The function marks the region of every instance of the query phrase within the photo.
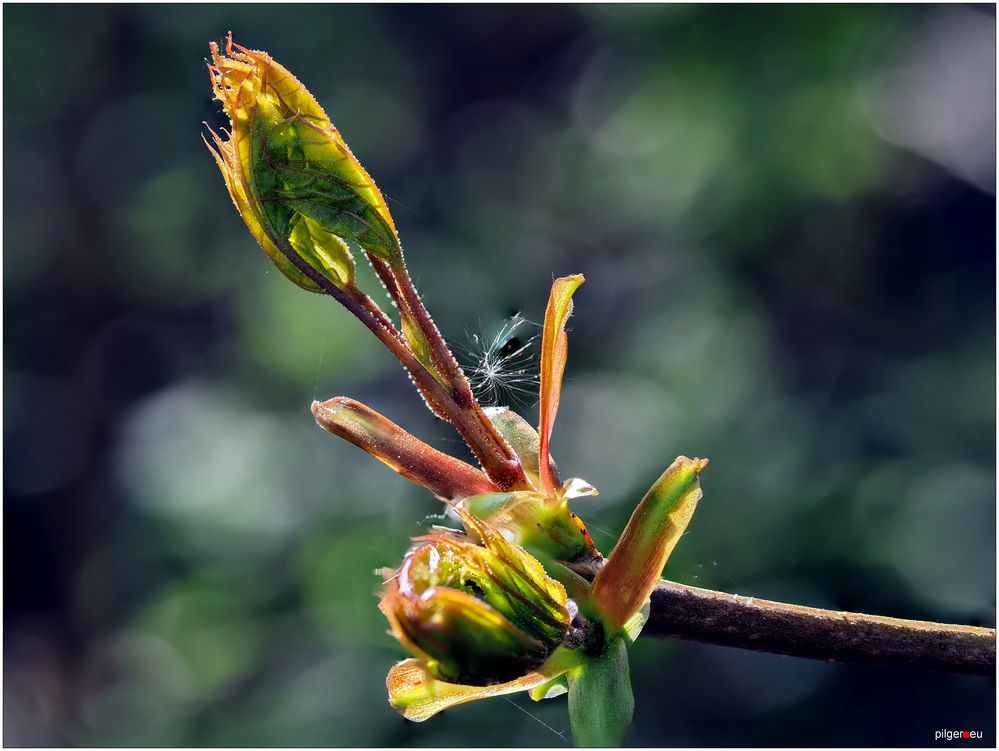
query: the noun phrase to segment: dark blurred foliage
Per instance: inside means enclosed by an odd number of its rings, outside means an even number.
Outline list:
[[[465,745],[567,745],[564,699],[533,705],[524,695],[463,706],[419,726],[402,721],[385,703],[384,672],[401,655],[376,608],[377,567],[398,564],[407,540],[442,509],[430,496],[312,424],[309,400],[343,393],[361,399],[442,448],[463,451],[446,425],[433,421],[389,355],[333,301],[301,292],[272,270],[235,213],[198,129],[224,123],[203,67],[209,41],[232,29],[238,41],[270,52],[310,87],[389,198],[415,277],[442,329],[459,342],[478,329],[490,335],[515,310],[539,321],[553,274],[586,273],[571,325],[568,379],[553,445],[560,468],[602,489],[577,507],[608,551],[639,496],[678,453],[711,457],[702,505],[666,572],[678,581],[805,604],[971,624],[995,624],[995,23],[993,6],[39,6],[4,6],[4,740],[6,744]],[[995,681],[834,665],[692,644],[642,640],[632,652],[637,711],[628,742],[637,745],[929,745],[939,728],[979,729],[995,745]]]

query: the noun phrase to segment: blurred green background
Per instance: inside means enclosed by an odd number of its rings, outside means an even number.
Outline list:
[[[454,434],[428,414],[392,358],[334,301],[300,291],[271,268],[236,214],[199,132],[225,122],[204,68],[208,42],[232,29],[238,42],[270,52],[309,86],[388,197],[416,280],[443,331],[461,345],[476,330],[490,336],[514,311],[540,322],[552,276],[583,272],[553,453],[564,473],[589,479],[602,493],[576,507],[608,552],[638,498],[677,453],[711,457],[702,505],[666,571],[675,581],[817,606],[983,625],[995,625],[995,23],[993,6],[82,6],[4,6],[4,742],[8,745],[568,745],[565,699],[533,704],[523,695],[462,706],[419,726],[400,719],[385,702],[384,673],[401,654],[376,607],[377,567],[398,564],[408,540],[442,510],[434,498],[313,425],[309,401],[344,394],[364,401],[444,450],[463,451]],[[829,664],[684,643],[642,640],[632,652],[636,710],[629,745],[930,745],[938,728],[979,729],[995,745],[995,681]]]

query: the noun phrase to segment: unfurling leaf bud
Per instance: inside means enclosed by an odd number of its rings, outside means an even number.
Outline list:
[[[571,562],[581,561],[599,555],[582,521],[569,508],[567,500],[558,496],[550,498],[534,491],[515,491],[506,493],[490,493],[468,497],[461,501],[461,507],[473,515],[504,531],[517,543],[543,559],[552,559]]]
[[[215,43],[210,44],[213,62],[209,67],[213,88],[231,121],[232,130],[227,141],[213,132],[211,148],[236,206],[255,238],[278,268],[296,284],[312,291],[320,291],[317,275],[341,288],[354,282],[354,262],[346,243],[351,240],[373,255],[395,260],[401,252],[394,224],[383,197],[315,99],[293,75],[266,54],[234,44],[230,35],[223,55]],[[296,256],[310,271],[293,260]]]
[[[520,547],[505,540],[496,528],[458,511],[470,534],[443,534],[426,539],[408,554],[398,574],[388,577],[380,604],[397,638],[421,660],[429,675],[446,682],[482,686],[516,679],[540,667],[563,642],[572,620],[563,585],[548,577],[540,563]]]
[[[514,541],[534,554],[546,559],[552,558],[563,561],[578,561],[598,554],[585,526],[569,508],[569,499],[585,495],[596,495],[597,491],[584,481],[572,478],[563,486],[557,487],[551,495],[546,495],[537,490],[530,490],[502,493],[494,492],[466,498],[460,503],[463,509],[509,534]],[[539,457],[540,438],[537,432],[520,415],[505,407],[486,408],[485,414],[519,458],[527,480],[535,488],[540,488]],[[549,457],[550,478],[559,483],[554,463]]]
[[[403,476],[429,489],[440,498],[451,500],[498,490],[484,473],[460,460],[445,454],[426,444],[366,405],[346,397],[337,397],[323,402],[313,401],[312,411],[317,423],[326,430],[353,443]]]

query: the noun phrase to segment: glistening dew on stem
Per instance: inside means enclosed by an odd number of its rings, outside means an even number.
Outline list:
[[[482,409],[466,377],[432,320],[407,271],[394,221],[381,194],[317,102],[293,75],[266,54],[234,44],[230,34],[223,52],[211,43],[210,82],[231,123],[231,131],[206,138],[235,205],[255,239],[283,274],[303,289],[332,296],[366,326],[403,365],[431,412],[452,424],[479,462],[479,468],[436,450],[370,408],[344,396],[311,405],[317,424],[359,447],[444,501],[462,523],[462,530],[440,528],[415,539],[399,570],[386,570],[381,605],[396,638],[412,657],[396,664],[387,675],[389,702],[405,717],[419,722],[455,704],[523,690],[537,701],[567,693],[575,742],[587,745],[619,744],[630,722],[633,708],[626,651],[645,623],[649,596],[701,497],[698,477],[708,460],[677,458],[646,494],[592,585],[571,568],[603,560],[570,502],[598,491],[579,478],[560,479],[550,449],[568,351],[567,323],[582,274],[555,279],[542,325],[537,430],[509,408]],[[398,313],[393,319],[358,284],[354,258],[359,252],[368,260]]]

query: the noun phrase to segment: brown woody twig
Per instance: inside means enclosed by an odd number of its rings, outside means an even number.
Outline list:
[[[946,624],[814,608],[719,592],[662,580],[652,594],[650,618],[642,632],[643,636],[678,639],[837,662],[912,668],[932,671],[994,676],[996,671],[996,629]],[[576,569],[591,579],[599,564]]]

